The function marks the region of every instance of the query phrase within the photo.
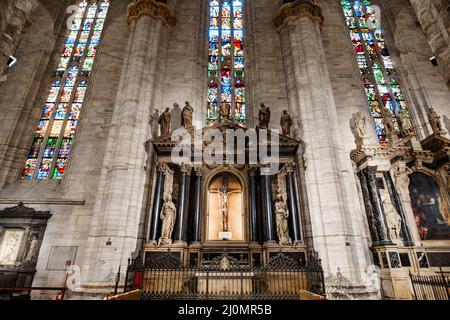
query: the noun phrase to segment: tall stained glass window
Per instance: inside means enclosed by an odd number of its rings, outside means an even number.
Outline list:
[[[209,126],[215,123],[219,120],[218,110],[221,104],[229,104],[232,114],[232,120],[241,125],[245,124],[247,119],[246,114],[246,95],[244,61],[244,41],[243,16],[244,0],[210,0],[209,11],[210,18],[209,27],[209,52],[208,75],[208,102],[207,121]]]
[[[377,24],[376,12],[372,6],[372,0],[341,0],[346,22],[361,75],[364,84],[370,110],[374,120],[378,137],[381,143],[387,142],[387,135],[382,120],[382,108],[385,108],[391,112],[399,135],[400,135],[399,120],[399,114],[409,115],[408,107],[396,72],[388,50],[386,46],[383,30]]]
[[[23,179],[34,179],[43,180],[51,178],[57,180],[62,178],[69,158],[80,114],[84,104],[85,94],[89,83],[89,79],[99,45],[105,20],[109,7],[109,0],[93,1],[82,0],[78,7],[77,12],[71,17],[72,23],[65,42],[53,80],[49,89],[35,133],[22,176]]]

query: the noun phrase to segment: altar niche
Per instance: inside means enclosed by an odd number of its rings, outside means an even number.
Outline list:
[[[245,242],[245,228],[244,191],[243,184],[235,175],[228,172],[222,172],[212,176],[207,182],[207,197],[206,233],[206,241],[234,241]]]

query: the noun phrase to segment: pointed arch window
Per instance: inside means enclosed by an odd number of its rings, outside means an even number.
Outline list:
[[[381,143],[387,143],[387,137],[382,118],[382,108],[385,108],[391,112],[399,137],[400,133],[399,119],[401,114],[409,116],[409,112],[405,97],[401,88],[399,78],[385,42],[384,32],[377,24],[376,12],[372,6],[372,0],[340,0],[342,6],[355,55],[359,68],[361,77],[364,85],[370,111],[375,123],[377,134]]]
[[[219,118],[218,111],[220,104],[225,103],[231,106],[233,121],[242,125],[246,123],[247,118],[246,111],[246,96],[244,52],[244,37],[243,18],[244,0],[209,0],[209,28],[208,32],[209,42],[208,85],[208,99],[207,122],[209,126],[217,122]]]
[[[109,0],[91,1],[84,0],[79,3],[78,8],[72,20],[72,24],[67,33],[66,39],[53,80],[47,95],[28,156],[22,176],[23,179],[33,179],[42,180],[51,179],[58,180],[62,178],[69,158],[81,111],[84,105],[86,91],[89,84],[89,79],[98,50],[105,21],[110,4]]]

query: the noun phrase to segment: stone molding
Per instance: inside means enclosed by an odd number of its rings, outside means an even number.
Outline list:
[[[128,5],[128,24],[130,25],[135,22],[136,22],[143,16],[148,16],[155,19],[160,19],[168,30],[171,31],[176,24],[177,20],[174,14],[168,5],[163,3],[152,0],[138,0]]]
[[[278,33],[287,27],[289,23],[294,22],[305,16],[309,17],[313,20],[319,22],[322,27],[324,20],[321,6],[317,4],[312,0],[296,0],[296,1],[282,5],[277,16],[274,19],[274,23]]]

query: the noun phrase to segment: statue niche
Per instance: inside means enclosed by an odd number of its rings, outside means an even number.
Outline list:
[[[209,185],[207,198],[208,202],[207,241],[244,241],[243,206],[243,191],[240,181],[234,176],[227,173],[223,173],[214,177]]]

